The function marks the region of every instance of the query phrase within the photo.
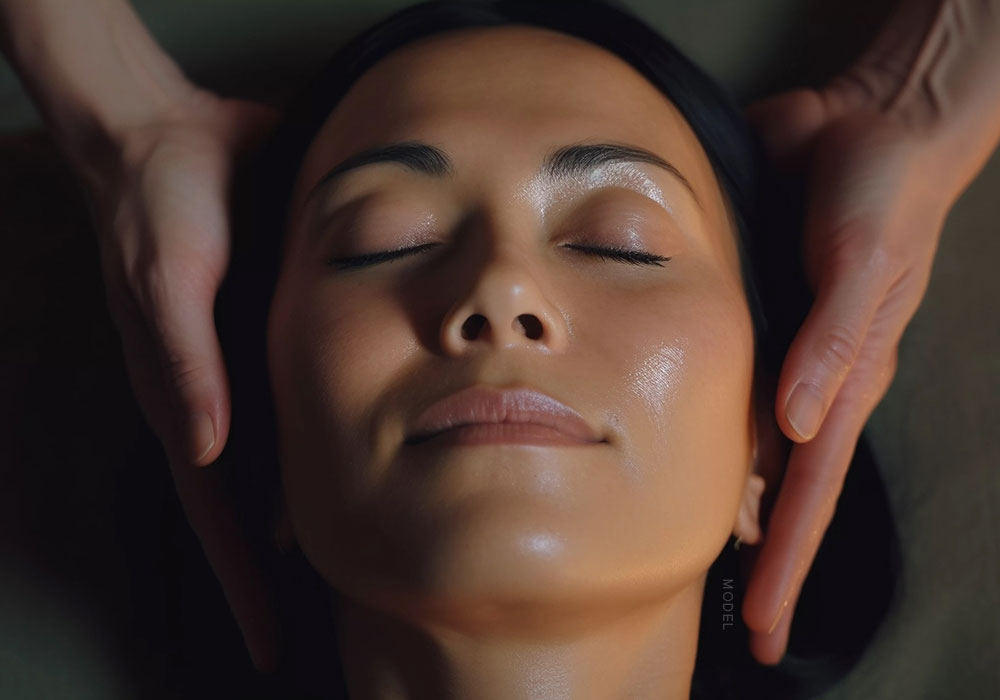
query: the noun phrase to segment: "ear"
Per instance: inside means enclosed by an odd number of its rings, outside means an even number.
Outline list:
[[[761,513],[768,511],[771,504],[765,502],[765,492],[767,484],[775,486],[781,481],[786,453],[783,436],[775,419],[773,408],[776,379],[761,370],[756,372],[752,403],[750,435],[753,447],[751,468],[747,476],[742,499],[733,532],[743,543],[757,544],[762,538]],[[768,496],[771,500],[775,496],[773,487]]]
[[[749,544],[757,544],[762,537],[759,517],[761,498],[765,488],[765,481],[759,474],[751,473],[748,475],[733,532],[742,542]]]
[[[283,491],[279,495],[278,499],[274,543],[280,552],[287,553],[297,546],[294,533],[288,513],[286,502]]]

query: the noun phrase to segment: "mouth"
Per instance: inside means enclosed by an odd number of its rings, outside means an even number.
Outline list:
[[[511,443],[549,445],[577,445],[598,444],[606,442],[576,411],[550,396],[529,388],[508,389],[477,385],[466,388],[435,403],[423,412],[416,422],[414,429],[405,440],[406,445],[417,445],[430,442],[436,445],[465,445]]]
[[[422,437],[418,437],[408,440],[406,444],[413,445],[431,443],[437,446],[481,445],[498,444],[517,444],[551,446],[576,446],[594,444],[599,444],[592,441],[580,439],[553,428],[535,423],[522,422],[520,423],[482,423],[457,426]]]

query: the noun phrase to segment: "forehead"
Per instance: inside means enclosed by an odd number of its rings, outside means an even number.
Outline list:
[[[712,169],[693,131],[669,99],[623,59],[589,42],[561,33],[527,25],[467,28],[436,34],[410,43],[390,53],[361,76],[331,113],[307,152],[293,194],[293,212],[297,211],[304,197],[332,165],[366,148],[415,139],[442,145],[454,156],[459,174],[477,171],[501,180],[504,172],[527,173],[538,166],[543,154],[566,144],[587,141],[615,141],[642,147],[668,159],[686,176],[706,206],[707,224],[717,229],[724,206]]]

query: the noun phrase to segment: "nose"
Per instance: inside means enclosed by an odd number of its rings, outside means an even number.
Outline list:
[[[484,268],[472,288],[451,310],[443,320],[441,328],[441,346],[447,354],[458,355],[479,344],[490,344],[497,348],[525,347],[548,354],[562,352],[566,347],[569,337],[569,327],[564,314],[546,298],[536,280],[521,262],[508,258],[493,261]]]

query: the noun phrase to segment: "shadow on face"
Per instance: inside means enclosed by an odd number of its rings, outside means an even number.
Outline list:
[[[295,187],[284,258],[269,317],[268,358],[278,426],[283,485],[294,533],[310,563],[337,590],[381,607],[437,606],[443,615],[491,614],[501,605],[544,606],[556,600],[592,611],[663,597],[704,575],[731,533],[756,540],[758,487],[750,477],[755,441],[753,330],[741,281],[734,229],[717,181],[697,138],[668,99],[622,59],[582,40],[531,26],[457,30],[420,40],[391,53],[359,79],[331,114],[307,152]],[[474,384],[528,387],[552,396],[577,411],[603,441],[584,445],[491,444],[414,446],[405,442],[422,410],[438,399]]]

